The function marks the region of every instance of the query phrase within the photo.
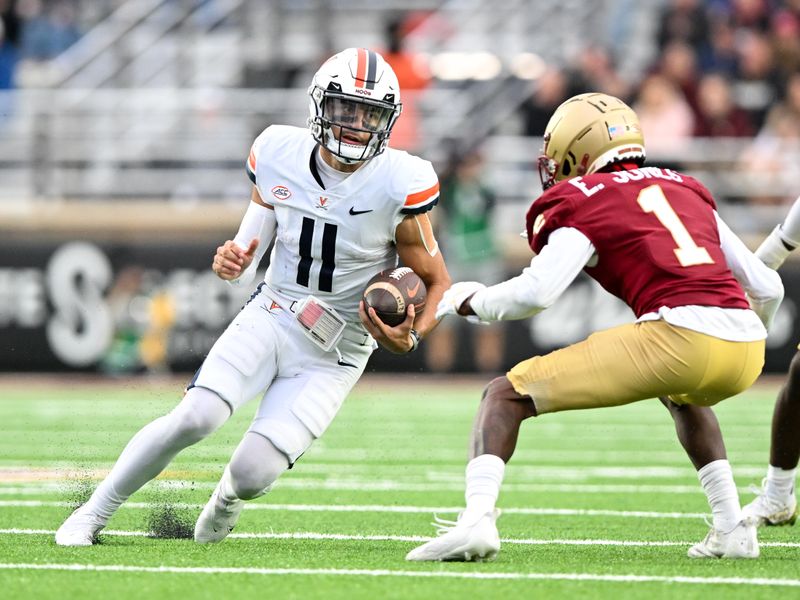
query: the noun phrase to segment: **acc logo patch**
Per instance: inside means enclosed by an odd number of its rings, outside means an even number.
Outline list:
[[[272,188],[271,193],[279,200],[286,200],[291,197],[292,193],[286,186],[282,185],[278,185]]]

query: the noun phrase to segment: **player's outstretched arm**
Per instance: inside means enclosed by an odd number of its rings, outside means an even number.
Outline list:
[[[254,185],[251,196],[251,201],[243,218],[238,232],[233,240],[228,240],[217,249],[212,265],[212,270],[222,279],[236,285],[245,285],[250,283],[253,279],[258,266],[275,234],[276,226],[276,220],[274,210],[272,206],[263,202],[257,189]]]
[[[479,290],[454,309],[462,316],[476,315],[483,321],[508,320],[523,319],[534,315],[549,307],[563,292],[578,275],[594,254],[595,248],[589,239],[575,228],[560,228],[550,234],[548,242],[527,268],[518,276],[496,285]]]

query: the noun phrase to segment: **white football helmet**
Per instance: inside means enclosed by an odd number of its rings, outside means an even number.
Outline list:
[[[326,61],[314,76],[308,91],[310,97],[308,125],[314,138],[345,164],[349,164],[370,159],[384,151],[393,127],[402,110],[398,80],[393,70],[379,53],[363,48],[349,48],[335,55]]]

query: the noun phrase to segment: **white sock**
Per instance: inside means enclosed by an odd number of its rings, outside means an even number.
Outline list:
[[[794,492],[794,487],[797,468],[786,470],[770,465],[768,467],[767,478],[765,488],[765,493],[767,497],[782,503],[786,503]]]
[[[226,467],[219,483],[219,500],[223,505],[227,506],[239,499],[234,490],[231,476],[229,466]]]
[[[741,519],[741,507],[730,464],[726,459],[720,459],[707,464],[698,471],[698,476],[708,499],[713,514],[713,527],[719,531],[727,532],[733,529]]]
[[[476,519],[494,510],[504,475],[505,465],[504,461],[496,455],[484,454],[472,459],[466,467],[466,508],[462,517],[468,520]]]

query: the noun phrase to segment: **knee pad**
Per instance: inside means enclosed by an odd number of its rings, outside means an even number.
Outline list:
[[[196,441],[204,438],[224,424],[231,414],[230,406],[215,393],[204,388],[196,388],[188,390],[182,401],[169,415],[173,422],[173,426],[180,436]]]
[[[235,452],[228,469],[232,488],[237,497],[244,500],[250,500],[263,495],[269,491],[272,485],[289,466],[289,459],[267,439],[258,434],[249,431]]]

